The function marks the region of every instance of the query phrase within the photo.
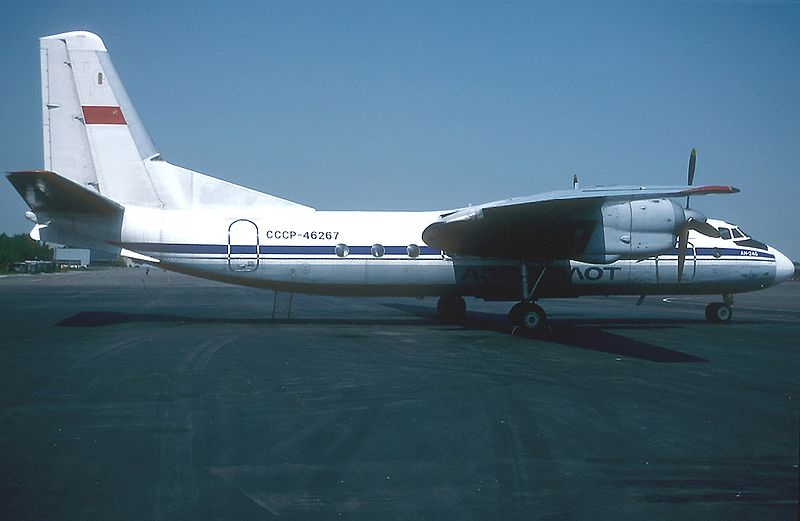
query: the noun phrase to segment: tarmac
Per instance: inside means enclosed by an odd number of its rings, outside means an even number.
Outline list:
[[[539,339],[511,335],[504,317],[512,303],[486,303],[470,298],[464,324],[442,324],[435,317],[436,299],[338,298],[282,294],[221,284],[145,268],[120,268],[0,278],[0,519],[28,520],[329,519],[545,519],[675,519],[794,519],[797,514],[800,431],[800,283],[792,282],[760,292],[735,296],[733,321],[727,325],[707,324],[702,313],[708,297],[648,298],[637,308],[636,298],[604,297],[542,301],[554,330]]]

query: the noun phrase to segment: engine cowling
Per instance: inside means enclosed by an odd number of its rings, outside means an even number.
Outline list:
[[[668,199],[653,199],[622,202],[608,202],[600,207],[598,222],[582,253],[576,260],[595,263],[609,263],[623,259],[642,259],[670,251],[675,247],[676,236],[686,221],[685,211],[680,205]]]

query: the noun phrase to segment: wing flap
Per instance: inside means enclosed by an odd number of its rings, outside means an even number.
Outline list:
[[[500,207],[476,208],[466,213],[459,212],[430,225],[423,232],[423,241],[428,245],[450,253],[499,258],[541,260],[553,260],[564,257],[569,252],[582,250],[598,221],[592,216],[598,205],[588,200],[574,199],[562,201],[545,201]]]

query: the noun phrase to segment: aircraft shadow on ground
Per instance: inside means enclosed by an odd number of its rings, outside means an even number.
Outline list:
[[[568,322],[550,321],[550,329],[536,340],[559,344],[567,346],[656,362],[678,363],[687,362],[708,362],[704,358],[662,347],[614,333],[606,330],[654,330],[679,328],[684,324],[693,324],[697,321],[666,319],[644,320],[594,319],[575,319]],[[494,331],[499,333],[512,334],[512,329],[504,315],[480,312],[469,312],[466,319],[461,325],[466,329]],[[417,315],[429,322],[437,322],[435,310],[428,307],[398,304],[386,305],[398,310]]]
[[[674,363],[687,362],[708,362],[699,357],[630,338],[606,330],[648,330],[678,328],[683,324],[691,324],[695,321],[658,320],[578,319],[565,323],[551,320],[552,330],[536,340],[649,361]],[[384,319],[268,318],[195,317],[162,313],[134,313],[111,311],[83,311],[59,321],[56,327],[100,327],[131,323],[157,322],[179,324],[227,324],[258,325],[281,324],[394,326],[440,324],[434,309],[429,307],[400,304],[384,304],[384,306],[412,315],[417,318]],[[504,315],[480,312],[470,312],[465,321],[458,325],[468,330],[481,330],[507,334],[513,333]]]
[[[214,317],[198,317],[160,313],[134,313],[110,311],[83,311],[61,320],[54,325],[58,327],[100,327],[139,322],[155,322],[185,324],[230,324],[253,325],[287,324],[350,325],[422,325],[422,320],[405,318],[393,319],[358,319],[316,318],[312,319],[304,318],[236,318]]]

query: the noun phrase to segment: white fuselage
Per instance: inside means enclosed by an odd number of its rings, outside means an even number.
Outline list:
[[[450,256],[425,245],[420,236],[427,225],[437,219],[441,212],[331,212],[306,209],[256,211],[224,209],[202,211],[161,210],[127,207],[124,216],[120,246],[156,259],[162,268],[232,283],[292,292],[338,295],[413,296],[460,294],[495,300],[520,300],[520,262],[495,259]],[[547,266],[538,297],[568,297],[597,294],[726,294],[756,290],[772,285],[776,280],[776,250],[752,240],[749,247],[730,240],[709,238],[692,232],[682,283],[677,283],[677,251],[642,260],[623,260],[608,264],[591,264],[574,261],[558,261]],[[543,264],[528,265],[533,278],[539,275]],[[733,227],[721,221],[709,221],[716,226]],[[519,240],[537,240],[533,237],[523,237]]]

